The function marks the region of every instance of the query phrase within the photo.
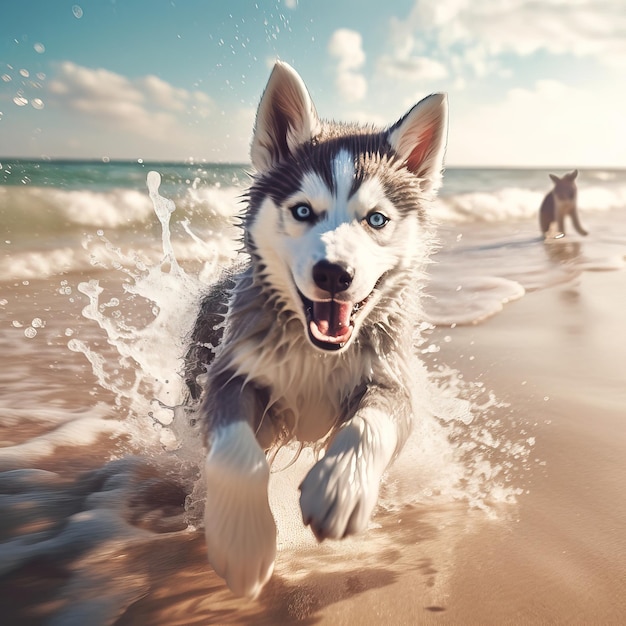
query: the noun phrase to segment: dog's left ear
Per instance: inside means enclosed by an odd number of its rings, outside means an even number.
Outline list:
[[[436,191],[440,185],[447,139],[447,129],[448,125],[447,116],[447,98],[445,94],[437,93],[426,97],[413,107],[408,113],[389,129],[388,139],[391,146],[401,159],[405,159],[407,168],[423,181],[422,188],[426,191]]]
[[[576,169],[574,170],[565,176],[570,180],[573,181],[577,178],[578,174],[578,170]]]
[[[276,62],[258,108],[251,148],[251,161],[257,172],[264,172],[293,153],[298,146],[312,139],[318,133],[320,122],[317,113],[304,82],[293,68],[284,62]]]

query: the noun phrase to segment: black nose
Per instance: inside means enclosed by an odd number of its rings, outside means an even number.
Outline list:
[[[353,278],[353,271],[341,265],[323,260],[314,265],[312,273],[315,284],[321,289],[333,294],[347,290],[351,283]]]

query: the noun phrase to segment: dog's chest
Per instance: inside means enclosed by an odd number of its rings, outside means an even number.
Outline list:
[[[269,413],[288,427],[294,437],[300,441],[313,442],[323,438],[336,423],[345,415],[358,389],[372,377],[372,366],[370,359],[355,355],[350,357],[320,354],[301,343],[297,343],[282,352],[272,349],[257,351],[257,359],[239,363],[238,374],[244,374],[269,391]]]
[[[346,360],[314,354],[311,359],[297,359],[285,366],[278,366],[271,373],[270,383],[272,396],[276,399],[278,409],[285,411],[294,436],[301,441],[316,441],[324,437],[335,424],[346,414],[356,391],[364,381],[371,377],[371,373],[367,371],[359,364]]]
[[[571,213],[575,208],[575,200],[569,199],[560,199],[554,194],[554,198],[555,210],[557,215],[567,215]]]

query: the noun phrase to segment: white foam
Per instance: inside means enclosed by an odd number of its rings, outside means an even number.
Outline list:
[[[75,413],[66,422],[52,430],[16,445],[0,448],[0,468],[21,468],[32,467],[41,459],[53,453],[60,447],[84,446],[95,443],[100,436],[105,435],[116,436],[126,431],[125,425],[121,422],[114,419],[107,419],[90,415],[78,418]]]
[[[76,224],[97,226],[101,228],[116,228],[134,223],[146,221],[151,213],[151,204],[144,194],[136,190],[114,189],[105,193],[88,190],[72,191],[64,191],[54,189],[47,191],[47,197],[57,206],[62,207],[64,218]]]
[[[471,324],[479,322],[502,311],[505,304],[521,298],[525,295],[526,291],[520,283],[509,279],[490,276],[474,276],[461,279],[440,280],[430,285],[428,291],[431,298],[426,301],[425,308],[428,320],[435,325],[446,326],[457,324]]]
[[[5,280],[18,280],[44,278],[71,271],[75,271],[85,266],[86,262],[81,257],[80,251],[67,247],[44,251],[17,252],[0,258],[0,279]]]

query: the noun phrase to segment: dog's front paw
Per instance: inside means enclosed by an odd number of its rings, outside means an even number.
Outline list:
[[[218,575],[224,578],[230,589],[237,595],[255,598],[272,574],[276,552],[276,527],[268,502],[269,467],[264,454],[247,423],[241,422],[224,427],[217,435],[206,460],[205,472],[207,489],[205,513],[205,529],[209,561]]]
[[[362,531],[366,528],[377,501],[381,474],[380,469],[370,456],[372,451],[363,439],[363,429],[353,425],[340,431],[324,457],[314,465],[301,484],[300,504],[304,523],[310,526],[317,539],[321,541],[326,538],[339,539]]]

